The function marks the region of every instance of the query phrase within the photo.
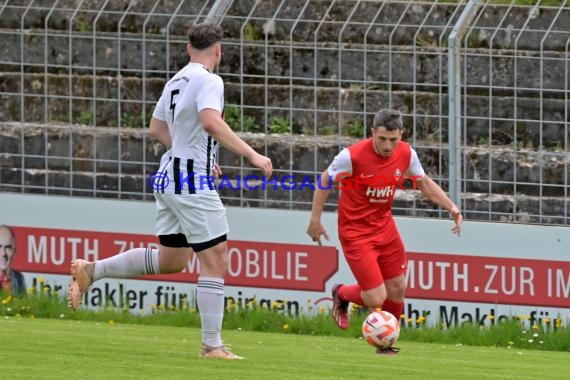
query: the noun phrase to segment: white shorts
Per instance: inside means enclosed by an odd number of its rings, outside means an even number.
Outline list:
[[[213,191],[207,191],[194,194],[171,194],[154,192],[157,207],[156,226],[156,235],[184,234],[188,243],[193,244],[208,242],[226,234],[230,231],[227,221],[225,208],[222,203],[217,192]]]

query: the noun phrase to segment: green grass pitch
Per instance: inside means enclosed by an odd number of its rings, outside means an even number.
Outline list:
[[[398,357],[376,356],[372,347],[361,340],[351,338],[236,331],[224,331],[224,337],[235,352],[247,358],[243,361],[224,361],[198,358],[200,331],[196,328],[188,328],[93,322],[21,318],[0,319],[0,332],[1,378],[18,378],[121,378],[260,379],[371,379],[375,378],[408,379],[483,379],[561,378],[570,374],[570,353],[440,344],[401,342],[402,351]]]

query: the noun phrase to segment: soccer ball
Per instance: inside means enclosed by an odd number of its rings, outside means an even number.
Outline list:
[[[373,346],[382,349],[392,347],[396,342],[399,336],[400,330],[400,325],[398,320],[390,313],[383,311],[377,311],[379,312],[374,312],[367,316],[362,325],[362,331],[364,339]]]

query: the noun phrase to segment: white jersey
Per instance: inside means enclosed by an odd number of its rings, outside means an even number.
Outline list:
[[[159,190],[164,193],[187,194],[193,194],[197,192],[210,191],[206,178],[213,176],[213,168],[216,162],[218,144],[204,129],[200,121],[198,113],[204,109],[213,109],[223,113],[224,103],[224,88],[223,81],[218,75],[211,73],[203,64],[189,63],[174,76],[166,85],[153,113],[153,117],[166,122],[172,139],[172,148],[164,154],[161,160],[159,171],[165,175],[168,185]]]

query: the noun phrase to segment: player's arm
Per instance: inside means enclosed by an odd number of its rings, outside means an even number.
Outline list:
[[[157,103],[153,112],[152,117],[150,122],[149,131],[150,136],[159,141],[169,149],[170,149],[172,145],[172,141],[168,126],[166,122],[165,104],[165,96],[164,90]]]
[[[200,121],[205,131],[227,149],[245,158],[262,171],[265,176],[270,176],[272,172],[272,164],[269,158],[259,154],[254,150],[237,135],[231,129],[225,122],[222,117],[224,92],[222,79],[216,75],[212,74],[203,78],[197,89],[196,98],[197,109]]]
[[[167,123],[154,117],[151,118],[149,132],[150,136],[159,141],[169,149],[171,148],[172,142]]]
[[[428,176],[424,174],[422,179],[417,179],[417,187],[428,199],[449,212],[456,225],[452,228],[452,232],[459,236],[460,234],[463,218],[459,209],[449,198],[440,186],[436,183]]]
[[[426,197],[439,206],[447,210],[450,214],[456,225],[452,228],[452,232],[459,236],[463,219],[459,209],[447,196],[440,186],[438,185],[425,173],[417,154],[413,148],[411,151],[410,164],[406,174],[408,178],[412,178],[414,185],[414,189],[417,187],[422,193]]]
[[[334,159],[328,169],[323,172],[321,176],[320,185],[316,187],[313,197],[312,208],[309,225],[307,229],[307,233],[313,241],[321,245],[321,236],[324,236],[327,241],[330,240],[328,235],[324,227],[321,222],[321,218],[323,209],[332,187],[331,182],[336,183],[338,176],[349,176],[352,172],[352,163],[348,149],[343,149]]]
[[[313,241],[321,245],[321,236],[324,236],[327,241],[330,240],[328,235],[324,227],[321,222],[321,217],[323,209],[330,192],[330,183],[333,179],[330,177],[327,169],[321,174],[321,185],[316,187],[313,197],[311,215],[309,225],[307,229],[307,233]]]
[[[264,156],[259,154],[254,150],[237,135],[231,129],[224,121],[220,112],[214,109],[206,108],[199,111],[199,117],[202,125],[206,132],[226,148],[234,153],[244,157],[263,172],[265,176],[270,176],[272,172],[272,164],[270,159]]]

